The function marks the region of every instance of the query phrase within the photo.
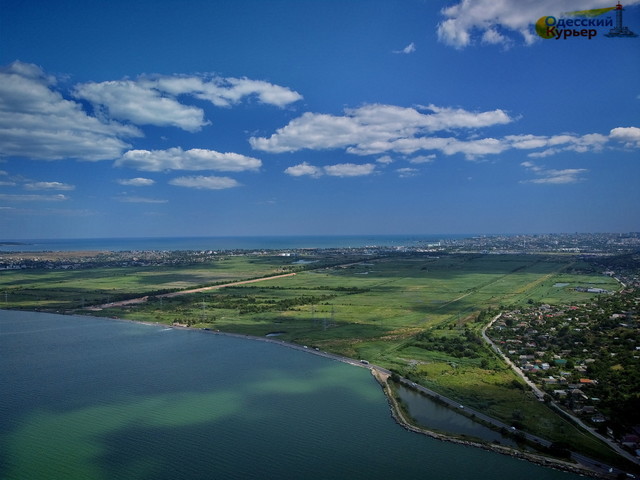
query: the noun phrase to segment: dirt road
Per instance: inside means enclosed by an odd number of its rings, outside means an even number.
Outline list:
[[[171,298],[183,295],[201,292],[218,289],[231,286],[254,283],[269,280],[293,276],[297,273],[287,273],[289,274],[284,274],[243,281],[231,282],[230,283],[179,291],[158,295],[155,298]],[[142,297],[104,304],[86,307],[86,310],[91,310],[95,311],[107,308],[120,307],[144,303],[148,300],[149,296]]]

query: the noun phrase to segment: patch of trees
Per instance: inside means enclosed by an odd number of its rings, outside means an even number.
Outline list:
[[[209,305],[214,308],[238,310],[240,314],[259,313],[289,310],[302,305],[316,304],[327,301],[338,296],[337,295],[314,295],[300,296],[279,300],[254,296],[222,295],[217,295]]]
[[[428,331],[421,333],[416,336],[416,340],[412,345],[431,351],[438,351],[457,358],[472,357],[476,357],[480,356],[483,346],[481,339],[469,330],[465,330],[462,335],[448,336],[435,336],[432,332]]]
[[[486,310],[481,310],[478,314],[475,321],[481,324],[488,323],[489,320],[494,316],[495,312],[490,308]]]

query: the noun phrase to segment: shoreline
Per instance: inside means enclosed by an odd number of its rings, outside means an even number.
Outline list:
[[[375,368],[370,368],[371,373],[381,387],[389,404],[391,415],[398,425],[411,432],[427,436],[436,440],[443,441],[485,450],[509,456],[530,462],[545,467],[596,478],[611,479],[616,477],[610,475],[602,474],[583,466],[550,457],[525,452],[502,445],[478,442],[462,439],[452,435],[435,432],[423,427],[419,427],[410,422],[405,416],[402,410],[398,404],[388,383],[388,379],[390,375],[382,374]]]
[[[389,405],[391,416],[398,425],[411,432],[424,435],[434,439],[485,450],[525,460],[541,466],[596,478],[609,479],[616,478],[615,474],[609,474],[601,473],[578,464],[565,461],[541,455],[528,453],[502,445],[478,442],[462,439],[456,436],[432,431],[426,428],[416,426],[409,421],[398,404],[388,383],[391,372],[379,366],[309,347],[281,340],[276,337],[263,337],[246,334],[226,332],[202,328],[140,320],[134,320],[116,317],[106,317],[80,314],[76,313],[54,313],[54,314],[84,318],[99,319],[175,329],[218,335],[247,340],[251,340],[274,344],[319,356],[369,370],[371,374],[381,387]],[[33,313],[52,313],[46,312],[33,311]]]
[[[366,363],[366,364],[354,359],[333,354],[282,340],[278,340],[277,337],[260,337],[251,335],[230,333],[178,325],[171,327],[185,330],[198,331],[249,340],[253,340],[271,343],[320,356],[361,368],[366,368],[371,374],[381,387],[390,409],[390,413],[395,422],[403,428],[414,433],[421,434],[437,440],[453,443],[474,448],[478,448],[527,461],[545,467],[577,474],[594,478],[609,479],[617,478],[617,474],[611,474],[601,473],[579,464],[541,455],[526,452],[502,445],[465,440],[456,436],[432,431],[426,428],[416,426],[406,419],[402,410],[398,404],[388,383],[388,379],[392,374],[382,367]],[[127,321],[160,326],[165,324],[150,322],[141,322],[123,319]]]

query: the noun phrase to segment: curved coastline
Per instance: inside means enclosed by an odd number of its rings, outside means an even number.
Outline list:
[[[616,475],[601,473],[584,466],[549,457],[525,452],[501,445],[471,441],[441,432],[435,432],[423,427],[416,426],[407,419],[395,398],[388,382],[391,372],[379,366],[309,347],[281,340],[276,337],[264,337],[245,334],[226,332],[177,324],[169,325],[158,322],[125,319],[117,317],[100,317],[71,313],[72,316],[88,318],[100,318],[108,320],[160,327],[164,326],[172,329],[185,330],[276,344],[285,347],[313,354],[361,368],[367,368],[381,387],[390,409],[390,414],[397,424],[409,431],[427,436],[434,439],[486,450],[524,460],[546,467],[595,478],[612,479]]]
[[[381,386],[388,401],[392,417],[402,427],[409,431],[427,436],[434,439],[482,449],[524,460],[534,463],[538,465],[581,475],[607,479],[614,478],[608,475],[604,475],[582,466],[557,459],[529,453],[518,450],[502,445],[478,442],[462,439],[452,435],[448,435],[432,431],[425,428],[416,426],[407,419],[395,398],[388,383],[388,375],[379,371],[375,368],[370,368],[371,373]]]
[[[488,443],[476,442],[460,438],[456,436],[432,431],[426,428],[416,426],[407,419],[395,398],[388,383],[390,372],[379,366],[361,362],[357,360],[278,339],[274,337],[265,337],[192,327],[184,325],[170,325],[174,329],[187,330],[276,344],[285,347],[313,354],[361,368],[367,368],[381,387],[389,405],[391,415],[397,424],[409,431],[427,436],[434,439],[486,450],[524,460],[546,467],[595,478],[609,479],[616,478],[615,475],[601,473],[584,466],[554,458],[525,452],[502,445]],[[117,318],[110,319],[153,326],[166,325],[158,322],[139,321]]]

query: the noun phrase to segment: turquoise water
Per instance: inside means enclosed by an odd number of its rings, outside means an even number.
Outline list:
[[[490,452],[438,441],[404,430],[392,420],[385,397],[367,370],[277,345],[199,332],[87,317],[69,317],[48,314],[0,311],[0,396],[0,479],[77,479],[290,479],[493,479],[496,475],[521,479],[575,479],[579,477]]]

